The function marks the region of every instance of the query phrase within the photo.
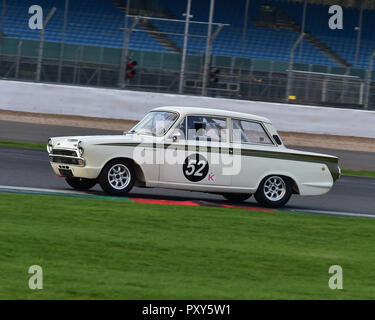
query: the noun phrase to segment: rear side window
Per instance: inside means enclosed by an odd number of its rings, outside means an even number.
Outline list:
[[[262,144],[273,145],[272,141],[260,123],[242,120],[232,119],[232,138],[234,143],[245,143]]]

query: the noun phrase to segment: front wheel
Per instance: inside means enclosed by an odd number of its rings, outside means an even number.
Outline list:
[[[97,182],[97,180],[95,179],[91,179],[72,177],[66,177],[65,179],[68,184],[75,189],[80,190],[88,190],[95,186]]]
[[[285,177],[277,176],[270,176],[263,179],[259,186],[257,191],[254,195],[257,202],[266,207],[277,208],[284,206],[289,200],[292,194],[292,183],[290,179]]]
[[[135,173],[132,164],[128,161],[120,159],[118,160],[115,159],[106,164],[101,173],[99,179],[99,183],[104,191],[112,195],[119,196],[123,196],[127,194],[132,188],[135,182]]]
[[[225,193],[221,195],[226,199],[232,202],[242,202],[246,200],[252,196],[252,194],[248,194],[234,193]]]

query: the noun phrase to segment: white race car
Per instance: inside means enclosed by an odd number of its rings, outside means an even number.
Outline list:
[[[288,149],[283,144],[276,130],[268,119],[248,114],[213,109],[182,107],[160,107],[151,111],[131,130],[121,135],[111,135],[76,137],[57,137],[49,139],[47,147],[50,163],[57,176],[64,177],[69,185],[76,189],[88,190],[98,183],[107,194],[120,196],[127,195],[133,186],[146,187],[159,187],[221,194],[227,199],[234,202],[244,201],[253,194],[258,202],[267,207],[280,207],[286,204],[293,193],[301,195],[322,195],[329,191],[341,174],[337,157]]]

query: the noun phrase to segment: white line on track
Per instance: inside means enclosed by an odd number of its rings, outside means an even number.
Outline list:
[[[10,186],[0,185],[0,191],[3,190],[25,191],[42,192],[49,192],[65,194],[89,194],[85,192],[67,190],[51,189],[26,187],[22,187]]]
[[[366,186],[367,185],[375,185],[375,182],[371,181],[360,181],[362,182],[356,181],[340,180],[338,180],[340,184],[358,184]],[[368,179],[375,179],[373,178],[369,178],[365,177]]]
[[[330,211],[320,210],[300,209],[288,209],[288,211],[296,212],[309,213],[323,214],[328,215],[339,216],[354,217],[358,217],[371,218],[375,219],[375,214],[370,214],[356,213],[350,212]]]

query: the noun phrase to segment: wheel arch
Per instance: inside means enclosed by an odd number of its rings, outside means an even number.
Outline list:
[[[258,182],[256,188],[257,191],[262,181],[267,178],[271,176],[279,176],[285,179],[288,179],[292,184],[293,194],[300,194],[300,188],[297,182],[297,179],[292,175],[288,173],[282,172],[269,172],[261,177],[261,178]]]
[[[126,157],[116,157],[109,159],[103,166],[99,175],[100,176],[103,170],[107,164],[111,162],[116,160],[120,160],[128,162],[132,164],[135,172],[135,177],[136,183],[135,181],[135,186],[145,186],[146,184],[145,176],[141,167],[134,159]]]

